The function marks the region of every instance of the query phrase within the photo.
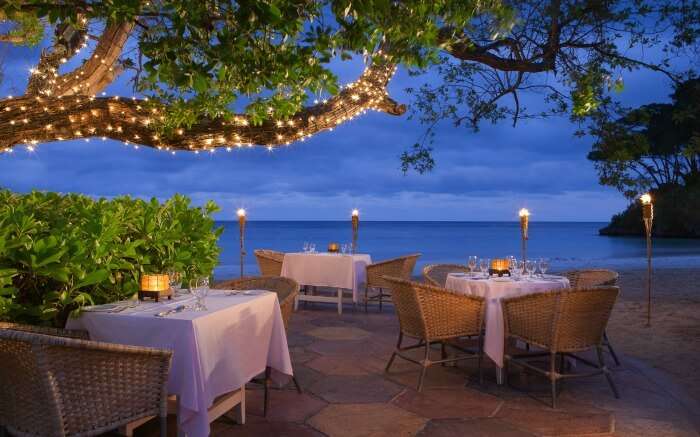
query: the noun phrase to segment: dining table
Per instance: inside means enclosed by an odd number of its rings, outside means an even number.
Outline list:
[[[497,375],[499,384],[503,382],[503,378],[505,331],[501,301],[506,298],[514,297],[566,288],[570,287],[569,280],[565,277],[553,275],[510,277],[512,276],[491,276],[478,273],[455,273],[447,274],[445,288],[459,294],[483,297],[486,303],[484,322],[484,352],[497,366]]]
[[[293,373],[281,311],[276,293],[263,290],[236,291],[232,290],[211,290],[205,301],[205,310],[194,311],[195,298],[189,294],[180,295],[171,300],[149,301],[123,306],[96,306],[83,311],[79,317],[68,320],[66,328],[88,330],[91,340],[130,345],[168,349],[174,351],[167,386],[168,393],[177,397],[178,435],[197,437],[209,435],[211,421],[224,412],[218,404],[229,393],[239,393],[239,400],[245,405],[245,384],[269,368],[273,369],[272,376],[280,383],[289,378]],[[218,413],[212,417],[216,405]]]
[[[336,290],[335,295],[330,296],[299,294],[295,303],[295,308],[298,307],[298,301],[324,302],[337,304],[339,314],[342,314],[343,293],[346,289],[352,292],[352,303],[357,303],[360,289],[366,281],[366,266],[372,263],[371,256],[367,254],[351,254],[316,252],[303,252],[299,253],[286,253],[283,260],[281,276],[293,279],[301,285],[332,288]]]

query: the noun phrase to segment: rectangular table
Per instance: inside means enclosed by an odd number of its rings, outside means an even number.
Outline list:
[[[357,302],[357,296],[361,286],[366,282],[366,266],[372,262],[369,254],[299,253],[286,253],[283,262],[281,276],[291,278],[303,285],[337,288],[337,296],[313,296],[300,294],[297,299],[297,305],[299,300],[322,302],[337,303],[338,307],[338,313],[342,315],[342,300],[343,290],[352,290],[353,303]]]
[[[222,290],[212,290],[206,300],[207,312],[186,311],[163,317],[154,317],[155,313],[184,304],[189,305],[194,303],[191,297],[157,303],[145,302],[134,308],[115,313],[99,312],[84,312],[80,318],[69,320],[66,327],[70,329],[86,329],[93,340],[115,343],[169,349],[174,351],[167,392],[178,397],[178,422],[180,430],[192,437],[209,436],[210,409],[218,396],[244,389],[246,383],[269,367],[284,375],[293,375],[284,325],[276,293],[262,291],[249,295],[226,296]]]

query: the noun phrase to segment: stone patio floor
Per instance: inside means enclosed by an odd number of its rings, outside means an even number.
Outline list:
[[[394,347],[398,330],[398,323],[390,305],[380,314],[375,306],[368,314],[358,308],[355,312],[348,307],[340,317],[334,307],[317,304],[293,313],[288,340],[296,375],[305,393],[299,395],[290,383],[286,388],[271,391],[271,408],[267,418],[262,418],[262,390],[252,384],[247,392],[247,424],[240,426],[223,417],[212,425],[212,436],[328,436],[332,437],[455,436],[700,436],[700,409],[684,396],[682,389],[643,364],[626,357],[620,367],[614,367],[614,377],[621,394],[621,399],[615,399],[602,376],[566,381],[561,391],[558,410],[548,408],[549,385],[540,377],[515,374],[510,376],[511,386],[500,386],[495,383],[495,368],[486,364],[484,385],[479,385],[475,362],[467,361],[457,367],[432,366],[428,371],[422,394],[415,390],[419,373],[419,366],[397,358],[390,372],[384,374],[384,367]],[[150,423],[137,430],[137,435],[157,435],[157,424]],[[170,419],[169,434],[175,435],[175,420]]]

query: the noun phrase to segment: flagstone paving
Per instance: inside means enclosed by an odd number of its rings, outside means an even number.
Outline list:
[[[524,436],[700,436],[696,414],[683,399],[680,387],[658,382],[653,372],[642,364],[623,357],[623,365],[614,369],[614,376],[621,393],[621,399],[615,399],[602,377],[567,381],[561,390],[559,408],[552,410],[548,405],[549,385],[537,376],[510,374],[508,386],[496,385],[494,367],[486,364],[484,384],[479,384],[475,361],[467,361],[456,366],[433,366],[428,371],[422,393],[415,391],[420,368],[414,364],[397,359],[388,374],[383,370],[396,342],[398,322],[389,305],[380,315],[375,307],[369,311],[347,309],[340,317],[332,306],[314,305],[293,314],[288,337],[295,373],[305,393],[297,394],[292,385],[271,391],[271,407],[267,418],[262,417],[263,391],[252,383],[247,393],[247,424],[239,425],[224,417],[212,425],[212,436],[362,437],[418,436],[422,437],[473,436],[517,437]],[[157,423],[152,422],[137,430],[136,436],[158,436]],[[176,435],[175,422],[171,416],[169,434]]]

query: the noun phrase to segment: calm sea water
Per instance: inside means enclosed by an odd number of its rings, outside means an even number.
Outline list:
[[[416,252],[422,253],[415,271],[418,275],[423,265],[431,263],[465,263],[469,255],[492,258],[512,255],[520,257],[520,231],[518,222],[367,222],[361,222],[358,242],[359,252],[369,253],[374,261]],[[598,230],[606,223],[531,222],[528,246],[528,257],[547,257],[551,259],[552,270],[584,267],[645,268],[645,242],[643,238],[625,237],[607,237],[598,235]],[[347,243],[351,241],[351,226],[349,221],[250,221],[246,229],[246,247],[248,254],[244,259],[245,274],[257,274],[258,270],[253,253],[253,249],[264,248],[286,252],[301,251],[304,241],[315,242],[318,251],[325,250],[329,242]],[[658,268],[671,267],[700,267],[700,240],[668,239],[655,239],[654,244],[654,266]],[[220,264],[215,272],[216,278],[235,277],[239,271],[239,235],[237,222],[218,222],[225,229],[219,243],[222,248]]]

